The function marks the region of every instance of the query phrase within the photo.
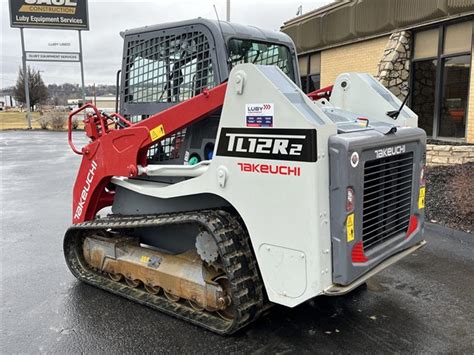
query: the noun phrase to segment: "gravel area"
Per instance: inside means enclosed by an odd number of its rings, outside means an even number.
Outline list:
[[[459,229],[469,233],[474,234],[474,163],[466,163],[466,164],[447,166],[428,166],[426,172],[427,182],[426,205],[426,220],[434,223],[438,223],[455,229]]]

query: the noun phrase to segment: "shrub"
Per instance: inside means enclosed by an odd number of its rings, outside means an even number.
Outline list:
[[[73,118],[72,123],[72,129],[76,130],[77,128],[78,130],[80,120],[77,118]]]
[[[38,120],[39,126],[40,124],[41,129],[47,129],[50,123],[49,118],[49,117],[42,114]]]
[[[52,129],[55,130],[60,130],[64,129],[67,119],[67,115],[63,112],[52,111],[48,113],[47,117]]]

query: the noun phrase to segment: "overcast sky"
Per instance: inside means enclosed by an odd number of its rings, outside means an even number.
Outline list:
[[[119,34],[121,30],[167,22],[184,20],[198,17],[215,18],[213,4],[215,4],[221,20],[225,19],[225,0],[197,0],[193,1],[175,0],[137,0],[133,1],[89,0],[89,15],[90,31],[83,31],[83,47],[86,84],[99,83],[114,84],[115,74],[120,67],[122,47],[122,39]],[[278,30],[283,22],[295,16],[299,5],[303,5],[303,12],[307,12],[331,2],[331,0],[231,0],[231,21],[243,24],[253,25],[272,30]],[[14,85],[21,61],[20,29],[10,27],[8,0],[0,0],[1,24],[1,65],[0,88]],[[65,47],[59,48],[50,45],[53,43],[64,42],[72,44],[66,51],[78,51],[77,31],[25,29],[26,50],[57,51],[64,51]],[[80,83],[79,63],[52,63],[30,62],[29,64],[41,70],[45,83]]]

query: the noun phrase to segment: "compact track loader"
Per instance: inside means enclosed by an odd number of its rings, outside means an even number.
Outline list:
[[[80,149],[75,146],[69,128],[69,144],[82,159],[73,193],[73,223],[64,236],[64,254],[70,270],[79,280],[222,334],[230,334],[253,321],[272,303],[293,307],[319,295],[339,295],[349,292],[386,267],[423,246],[425,133],[417,127],[417,116],[370,75],[350,73],[340,75],[333,86],[306,95],[301,91],[297,59],[293,43],[286,35],[228,23],[199,19],[191,21],[141,28],[124,32],[123,64],[120,75],[119,113],[107,114],[88,104],[70,113],[69,124],[78,113],[86,112],[85,129],[90,142]]]

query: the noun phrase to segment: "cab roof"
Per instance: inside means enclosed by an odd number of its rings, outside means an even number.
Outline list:
[[[260,29],[260,28],[254,26],[238,24],[225,21],[220,21],[202,18],[197,18],[190,20],[171,22],[155,25],[141,27],[127,30],[120,33],[122,37],[161,30],[198,25],[202,25],[208,28],[212,33],[215,39],[223,37],[226,43],[230,38],[249,39],[259,41],[272,42],[286,45],[293,50],[294,44],[291,38],[283,32]]]

